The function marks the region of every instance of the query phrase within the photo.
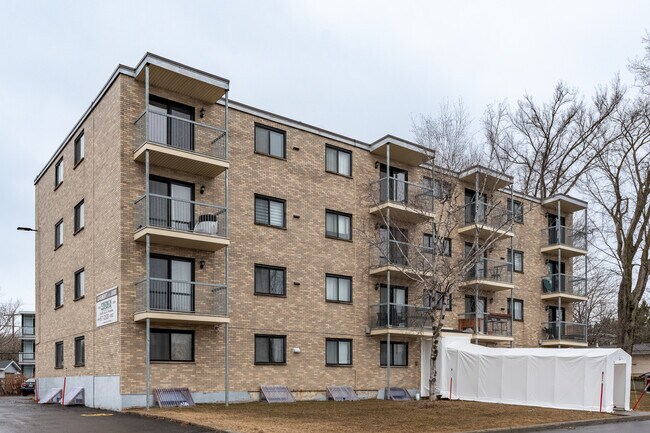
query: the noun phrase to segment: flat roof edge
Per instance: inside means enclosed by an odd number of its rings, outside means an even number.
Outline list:
[[[193,79],[207,83],[224,89],[229,91],[229,80],[207,72],[197,69],[158,55],[153,53],[147,52],[139,62],[135,69],[135,77],[139,76],[145,66],[149,64],[161,67]]]

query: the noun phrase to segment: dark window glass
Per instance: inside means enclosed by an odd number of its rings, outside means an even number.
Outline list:
[[[259,125],[255,125],[255,152],[280,158],[285,158],[285,132],[283,131]]]
[[[85,341],[84,337],[76,337],[75,340],[75,366],[83,366],[85,363]]]
[[[408,366],[408,343],[404,342],[390,342],[391,350],[391,366]],[[380,344],[380,366],[387,366],[387,342],[383,341]]]
[[[326,147],[326,171],[340,174],[348,176],[352,176],[352,168],[351,164],[352,158],[352,153],[348,151],[328,145]]]
[[[451,191],[452,187],[449,183],[442,181],[438,179],[434,179],[427,177],[423,177],[423,186],[429,190],[427,193],[432,196],[439,199],[445,199],[451,197]]]
[[[266,335],[255,335],[255,364],[282,364],[286,363],[286,336]]]
[[[326,339],[326,365],[352,365],[352,340],[348,339]]]
[[[150,355],[152,361],[171,361],[190,362],[194,361],[194,332],[192,331],[152,330],[150,338]]]
[[[435,305],[437,309],[442,309],[444,304],[445,311],[452,311],[452,295],[441,292],[436,291],[434,296],[435,298]],[[433,304],[432,305],[431,298],[431,293],[426,290],[423,294],[423,306],[427,308],[431,308]]]
[[[157,143],[190,151],[194,151],[194,111],[194,107],[181,104],[177,102],[151,95],[150,99],[148,125],[147,140]]]
[[[79,163],[84,159],[85,149],[85,143],[84,132],[82,132],[79,137],[75,140],[74,145],[74,161],[75,167]]]
[[[441,239],[439,243],[438,242],[438,247],[442,256],[451,257],[451,239],[446,237]],[[423,234],[423,245],[425,253],[431,253],[434,251],[433,236],[430,234]]]
[[[75,272],[74,279],[74,299],[78,299],[85,296],[85,272],[83,268]]]
[[[352,278],[346,276],[326,275],[326,300],[330,301],[345,302],[352,302]]]
[[[55,308],[61,307],[63,305],[64,285],[63,281],[59,281],[59,282],[55,284]]]
[[[59,248],[63,243],[63,219],[61,219],[55,226],[55,249]]]
[[[283,228],[285,227],[285,203],[283,200],[255,195],[255,223],[258,224],[266,225]]]
[[[61,184],[63,180],[64,168],[64,163],[62,157],[57,163],[55,166],[55,187],[59,186]]]
[[[55,345],[55,368],[63,368],[64,364],[64,348],[62,340],[61,342],[56,342]]]
[[[255,265],[255,293],[258,294],[282,296],[286,295],[286,280],[285,276],[286,272],[285,268],[260,265]]]
[[[513,320],[518,321],[524,321],[524,301],[520,299],[512,299],[508,298],[508,304],[507,308],[508,314],[513,314]],[[511,308],[514,307],[514,313],[511,313]]]
[[[524,223],[524,207],[522,202],[517,200],[507,199],[507,204],[508,210],[510,215],[512,215],[514,221],[520,223]]]
[[[524,252],[516,250],[512,251],[513,250],[508,249],[508,260],[511,262],[508,266],[508,270],[521,273],[524,272]]]
[[[85,211],[84,200],[82,200],[74,207],[74,229],[75,233],[81,230],[85,225],[85,214],[84,216]]]
[[[328,210],[326,212],[326,236],[329,237],[346,240],[351,240],[352,215]]]

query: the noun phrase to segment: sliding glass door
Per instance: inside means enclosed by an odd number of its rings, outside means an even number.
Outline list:
[[[152,279],[150,287],[150,308],[156,310],[183,312],[194,312],[194,287],[193,283],[194,263],[192,259],[176,258],[162,256],[151,256],[151,273]]]
[[[151,96],[149,107],[148,140],[154,142],[190,151],[194,151],[194,123],[194,108],[186,105],[154,96]]]

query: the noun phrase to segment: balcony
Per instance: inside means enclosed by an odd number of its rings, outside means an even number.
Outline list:
[[[147,200],[146,195],[139,198],[135,203],[135,226],[134,241],[145,242],[146,235],[150,235],[150,239],[152,243],[184,248],[196,249],[208,251],[216,251],[229,245],[227,226],[227,209],[216,205],[201,203],[154,194],[149,194],[149,217],[147,222]]]
[[[136,282],[136,311],[134,315],[134,322],[141,322],[149,318],[152,322],[159,323],[212,324],[229,322],[227,315],[227,291],[224,285],[157,278],[150,278],[148,288],[146,279]]]
[[[402,221],[409,223],[421,223],[434,217],[433,208],[433,201],[434,195],[432,189],[409,182],[390,177],[385,177],[370,184],[373,204],[370,208],[369,213],[375,215],[386,215],[386,210],[390,209],[391,220]]]
[[[562,321],[557,321],[555,322],[550,322],[542,323],[542,346],[549,347],[587,347],[586,335],[587,329],[587,324]]]
[[[513,237],[511,213],[505,208],[488,204],[483,202],[478,204],[474,203],[467,204],[461,207],[458,218],[459,224],[458,233],[462,235],[473,236],[478,235],[479,239],[497,238],[504,237]]]
[[[432,324],[428,308],[402,304],[391,304],[380,304],[370,306],[369,315],[369,321],[370,335],[384,335],[388,333],[407,336],[428,335],[432,335]],[[390,310],[390,320],[387,318]]]
[[[416,279],[428,277],[432,276],[433,256],[433,249],[394,240],[390,240],[381,242],[376,250],[376,255],[373,259],[370,269],[370,275],[385,277],[388,272],[394,272],[407,278]]]
[[[541,253],[556,256],[559,252],[563,258],[569,258],[579,256],[583,256],[587,254],[587,234],[585,229],[563,226],[554,226],[542,229],[541,234],[542,240]]]
[[[225,129],[220,128],[167,114],[151,112],[144,112],[135,122],[134,160],[138,162],[145,162],[146,156],[146,151],[149,151],[149,163],[155,165],[208,177],[216,177],[229,167]]]
[[[19,337],[21,339],[35,339],[35,327],[33,326],[22,326],[20,330]]]
[[[33,352],[20,352],[19,355],[19,364],[22,365],[35,365],[35,353]]]
[[[554,300],[561,299],[567,302],[578,302],[587,300],[586,293],[586,278],[567,274],[561,274],[555,273],[542,278],[542,291],[541,300]]]
[[[458,330],[465,332],[472,333],[472,338],[479,341],[487,343],[491,343],[508,342],[513,341],[510,315],[504,314],[466,312],[459,315],[458,324]]]
[[[504,290],[509,290],[514,288],[512,272],[509,262],[490,259],[482,259],[471,265],[465,274],[460,285],[462,287],[477,287],[482,290],[493,292]]]

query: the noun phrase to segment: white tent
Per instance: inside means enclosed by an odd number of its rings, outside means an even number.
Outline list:
[[[629,410],[631,366],[631,357],[621,349],[605,349],[493,348],[471,344],[466,338],[445,337],[441,341],[441,349],[438,361],[438,392],[443,398],[580,410],[595,411],[601,410],[605,412],[612,412],[615,408]]]

